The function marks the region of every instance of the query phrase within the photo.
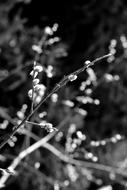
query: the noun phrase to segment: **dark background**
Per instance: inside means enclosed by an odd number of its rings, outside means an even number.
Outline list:
[[[58,92],[60,99],[55,106],[48,100],[40,111],[48,111],[48,119],[56,125],[69,113],[73,123],[77,124],[77,130],[81,130],[87,137],[87,141],[82,143],[78,151],[87,147],[91,140],[97,140],[110,139],[116,134],[124,135],[124,140],[116,143],[109,142],[106,146],[93,149],[91,148],[87,149],[99,157],[99,162],[111,166],[116,166],[124,161],[127,156],[126,142],[127,128],[127,55],[126,48],[123,48],[120,38],[121,34],[126,36],[127,30],[127,5],[126,1],[120,0],[90,0],[81,1],[75,0],[65,1],[19,0],[5,1],[0,0],[0,5],[0,118],[1,123],[9,118],[15,119],[17,111],[21,109],[21,107],[24,103],[28,105],[29,112],[30,101],[27,94],[31,86],[31,79],[29,75],[35,55],[31,47],[39,41],[44,31],[44,27],[48,26],[52,27],[54,23],[58,23],[59,27],[55,35],[61,38],[61,42],[48,49],[50,53],[41,57],[40,62],[46,66],[52,64],[56,71],[55,76],[51,79],[48,91],[64,76],[83,66],[84,61],[88,59],[92,60],[105,54],[109,53],[109,46],[112,39],[117,39],[115,59],[111,64],[105,60],[98,63],[93,68],[97,77],[97,87],[89,86],[93,89],[92,98],[100,100],[100,105],[86,104],[79,107],[87,111],[87,115],[85,118],[79,115],[75,115],[74,110],[62,105],[62,100],[67,99],[72,100],[77,107],[79,106],[76,100],[76,96],[84,95],[79,90],[79,84],[87,79],[87,73],[83,72],[74,83],[69,84]],[[43,148],[30,155],[27,161],[32,167],[38,159],[41,163],[40,171],[44,174],[40,178],[36,173],[32,172],[25,166],[19,166],[19,176],[10,178],[5,189],[21,189],[25,190],[30,189],[53,189],[53,183],[49,184],[45,178],[57,179],[63,181],[68,178],[64,169],[65,164],[60,161],[53,155]],[[68,187],[61,187],[61,189],[96,189],[102,186],[111,184],[115,189],[126,189],[124,180],[123,184],[120,183],[121,177],[112,181],[108,173],[92,170],[95,177],[103,180],[101,185],[96,184],[96,180],[90,181],[78,171],[80,176],[77,182],[71,182]],[[1,150],[1,154],[6,155],[18,155],[21,150],[25,148],[24,143],[25,139],[25,135],[17,135],[18,140],[13,148],[7,145]],[[68,131],[66,126],[62,140],[58,143],[54,139],[50,142],[59,149],[65,147]],[[119,75],[120,80],[108,82],[104,80],[104,76],[107,72],[113,75]],[[12,125],[10,122],[8,126],[5,130],[1,129],[0,132],[2,136],[12,130]],[[7,167],[12,160],[9,156],[5,163],[1,162],[1,167]],[[61,48],[68,53],[68,56],[64,57],[58,55]],[[39,129],[38,132],[34,131],[40,138],[46,134]],[[46,77],[45,75],[40,78],[46,86]],[[49,163],[53,163],[51,168]]]

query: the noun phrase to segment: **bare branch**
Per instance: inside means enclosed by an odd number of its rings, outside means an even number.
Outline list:
[[[39,104],[35,107],[33,111],[28,114],[22,121],[19,125],[14,128],[9,134],[5,135],[5,137],[3,141],[0,145],[0,150],[8,141],[17,131],[26,121],[30,119],[41,106],[48,98],[52,96],[52,94],[56,92],[61,88],[67,84],[69,82],[70,82],[69,76],[72,75],[76,75],[76,76],[83,72],[85,69],[93,65],[97,62],[102,60],[112,55],[110,54],[106,54],[108,55],[105,55],[96,59],[91,62],[90,63],[90,60],[88,64],[84,64],[84,66],[68,75],[63,77],[63,79],[57,84],[56,85],[51,91],[50,93],[43,98]]]
[[[47,142],[52,138],[51,133],[44,138],[38,141],[26,149],[21,152],[14,160],[12,163],[7,169],[11,171],[14,171],[15,169],[24,158],[36,150],[41,147],[43,147],[47,149],[51,152],[61,160],[67,163],[73,164],[73,165],[82,167],[91,169],[98,170],[110,173],[114,173],[121,176],[125,177],[127,176],[127,172],[122,170],[119,170],[119,168],[113,167],[98,163],[95,163],[84,161],[74,159],[64,153],[61,152],[53,146]],[[0,180],[0,187],[3,187],[5,184],[7,180],[10,176],[10,173],[4,173]],[[36,135],[35,138],[37,139]]]

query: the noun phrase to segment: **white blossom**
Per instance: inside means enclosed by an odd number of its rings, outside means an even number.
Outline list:
[[[47,76],[48,78],[52,78],[53,76],[53,66],[52,65],[48,65],[47,69],[46,70]]]
[[[88,60],[86,60],[85,63],[85,65],[89,65],[91,62]]]
[[[69,81],[71,81],[71,82],[77,79],[77,75],[72,74],[68,76]]]
[[[34,86],[38,84],[40,81],[39,79],[34,79],[33,82]]]
[[[46,89],[46,87],[42,84],[37,84],[37,86],[36,84],[34,88],[35,90],[36,91],[45,91]]]
[[[53,35],[53,30],[48,26],[44,28],[46,29],[44,30],[47,35]]]
[[[52,102],[56,103],[58,100],[58,94],[54,93],[55,94],[52,94],[51,98]]]
[[[34,70],[38,72],[42,72],[43,71],[43,67],[40,65],[36,65],[34,68]]]
[[[69,100],[65,100],[64,102],[63,100],[63,104],[67,106],[72,107],[74,106],[74,103],[73,102]]]
[[[31,88],[28,92],[28,95],[31,99],[32,97],[32,90]]]
[[[37,45],[33,45],[32,47],[33,51],[38,52],[36,53],[41,54],[42,52],[42,51],[41,47]]]
[[[57,24],[59,23],[55,23],[52,28],[52,31],[55,32],[57,31],[59,25]]]

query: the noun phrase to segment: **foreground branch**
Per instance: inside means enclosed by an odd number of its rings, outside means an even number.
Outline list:
[[[10,171],[9,173],[3,173],[3,175],[0,180],[0,188],[5,186],[6,181],[7,181],[11,174],[11,172],[12,170],[13,172],[16,168],[24,158],[36,150],[41,147],[43,147],[47,149],[51,152],[57,157],[61,160],[66,163],[73,164],[73,165],[86,168],[91,169],[97,170],[109,173],[113,173],[119,175],[123,177],[125,177],[127,176],[127,172],[125,170],[121,170],[121,168],[113,167],[98,163],[93,163],[91,162],[74,159],[68,155],[64,153],[63,153],[47,142],[58,132],[51,133],[47,135],[47,136],[40,140],[37,139],[39,139],[38,136],[35,135],[33,136],[30,131],[29,135],[36,140],[38,140],[38,141],[26,149],[21,152],[13,161],[11,165],[6,169],[9,171]]]
[[[84,63],[84,66],[68,75],[63,77],[63,79],[57,84],[56,85],[49,94],[44,97],[41,101],[34,109],[34,110],[27,115],[18,126],[15,126],[13,130],[11,131],[13,132],[11,132],[6,135],[5,135],[4,139],[2,143],[0,143],[0,150],[8,141],[17,131],[27,120],[29,120],[40,107],[45,101],[61,88],[67,84],[69,82],[74,80],[72,80],[73,76],[76,76],[83,72],[85,69],[93,65],[97,62],[102,60],[112,55],[110,54],[108,54],[103,56],[99,58],[98,58],[91,62],[89,61]]]

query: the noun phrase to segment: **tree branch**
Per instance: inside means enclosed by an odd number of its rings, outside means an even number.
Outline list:
[[[96,59],[91,62],[90,63],[90,60],[88,64],[84,64],[84,66],[68,75],[63,77],[63,79],[57,84],[55,86],[48,95],[45,96],[41,101],[34,109],[34,110],[27,115],[18,126],[15,126],[13,130],[11,131],[13,132],[11,132],[6,135],[5,136],[3,142],[0,143],[0,150],[8,141],[17,131],[25,122],[31,118],[34,114],[41,106],[47,99],[51,97],[53,93],[57,92],[57,91],[68,83],[68,82],[73,81],[68,77],[72,76],[76,76],[83,72],[85,69],[93,65],[97,62],[102,60],[112,55],[110,54],[106,54],[108,55],[105,55]]]

